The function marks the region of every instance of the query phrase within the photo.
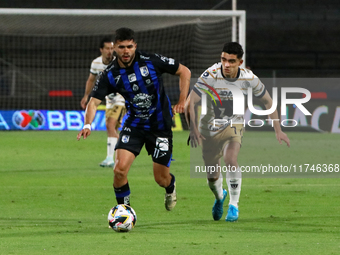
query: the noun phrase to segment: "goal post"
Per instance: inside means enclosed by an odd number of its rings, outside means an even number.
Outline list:
[[[100,55],[99,48],[99,42],[103,37],[112,36],[118,27],[129,27],[135,31],[139,50],[158,53],[170,57],[176,58],[191,69],[193,80],[197,78],[203,71],[214,63],[219,61],[219,56],[224,43],[230,41],[238,41],[246,51],[246,11],[218,10],[90,10],[68,9],[0,9],[0,110],[7,109],[73,109],[80,110],[79,102],[84,92],[85,83],[89,73],[91,61]],[[165,76],[164,81],[166,90],[173,104],[178,97],[178,80],[171,76]],[[56,96],[50,91],[64,91],[71,92]],[[232,19],[236,19],[236,26],[232,24]]]

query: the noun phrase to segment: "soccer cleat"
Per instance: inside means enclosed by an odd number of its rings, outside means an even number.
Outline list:
[[[239,211],[238,208],[233,205],[230,204],[229,206],[228,213],[225,220],[230,222],[234,222],[234,221],[238,220],[239,215]]]
[[[224,188],[223,191],[223,198],[220,200],[215,199],[215,202],[213,206],[212,211],[213,218],[215,221],[220,220],[223,214],[223,204],[227,195],[227,192]]]
[[[100,167],[112,167],[114,166],[114,162],[112,158],[108,157],[98,165],[102,166]]]
[[[175,206],[177,202],[176,187],[176,181],[174,184],[174,188],[173,192],[169,194],[167,192],[165,195],[165,206],[166,210],[171,211]]]

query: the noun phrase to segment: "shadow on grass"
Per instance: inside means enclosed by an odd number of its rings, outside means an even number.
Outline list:
[[[179,228],[188,231],[231,232],[251,232],[274,233],[311,233],[316,234],[329,233],[340,234],[339,216],[327,216],[327,218],[321,216],[313,217],[305,217],[301,216],[291,217],[280,217],[270,216],[268,217],[240,219],[236,222],[225,222],[223,217],[220,221],[213,221],[212,219],[190,220],[181,219],[174,221],[162,221],[149,223],[137,222],[134,232],[154,233],[155,230],[160,231],[178,231]],[[27,237],[32,235],[36,236],[66,234],[102,234],[107,232],[111,232],[104,221],[92,221],[88,220],[82,221],[78,219],[42,219],[6,218],[0,218],[0,228],[2,237]],[[49,231],[42,231],[48,227]]]

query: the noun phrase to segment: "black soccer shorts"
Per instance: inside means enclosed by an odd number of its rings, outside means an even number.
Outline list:
[[[172,134],[172,130],[162,131],[151,131],[141,130],[131,127],[124,126],[123,130],[120,133],[119,139],[115,149],[123,149],[127,150],[131,152],[136,156],[138,156],[144,144],[149,156],[152,155],[153,162],[169,167],[172,159],[172,151],[173,147]]]

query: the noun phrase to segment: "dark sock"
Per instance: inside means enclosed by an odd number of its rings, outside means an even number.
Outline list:
[[[115,195],[116,195],[116,199],[118,204],[125,204],[130,205],[130,191],[129,184],[127,183],[121,187],[117,188],[114,187]]]
[[[175,187],[174,185],[175,181],[175,177],[174,175],[170,173],[171,176],[171,178],[172,176],[171,181],[169,186],[164,189],[166,189],[166,193],[170,194],[173,193]]]

